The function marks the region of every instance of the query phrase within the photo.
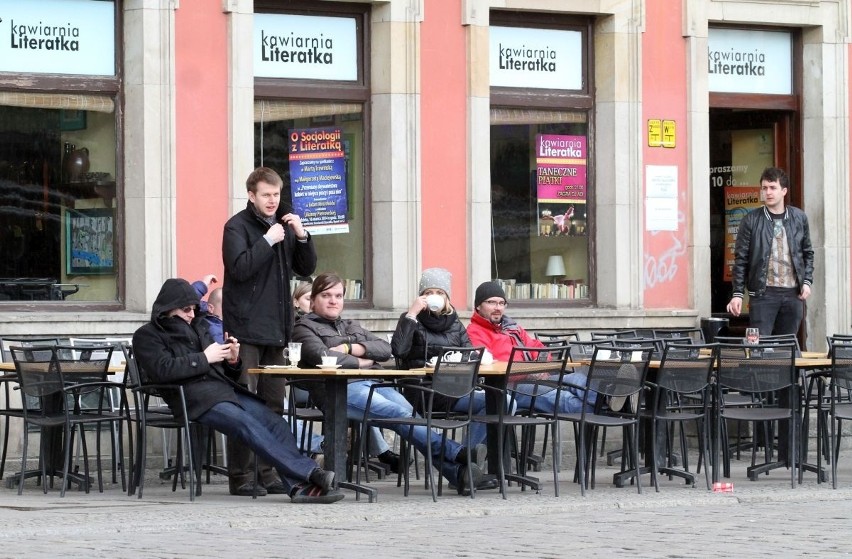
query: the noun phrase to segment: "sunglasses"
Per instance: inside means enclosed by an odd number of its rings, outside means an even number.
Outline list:
[[[186,314],[193,313],[195,312],[195,306],[188,306],[180,309],[182,312]]]

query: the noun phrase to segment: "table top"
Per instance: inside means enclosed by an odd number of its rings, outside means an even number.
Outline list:
[[[270,366],[262,368],[254,368],[247,371],[251,374],[272,374],[296,376],[331,377],[339,376],[348,377],[376,378],[401,377],[418,377],[431,374],[433,368],[428,367],[409,369],[347,369],[339,368],[335,369],[311,368],[294,368],[283,366]],[[479,372],[480,376],[505,375],[509,363],[495,361],[489,364],[481,364]],[[541,362],[542,370],[552,369],[553,363]],[[575,365],[580,365],[580,363],[569,363],[565,366],[570,369]],[[524,363],[527,365],[538,362]],[[529,367],[524,367],[527,372]]]
[[[13,362],[0,362],[0,372],[16,372],[15,366]],[[119,366],[108,366],[108,373],[121,373],[125,372],[125,368],[124,364]]]

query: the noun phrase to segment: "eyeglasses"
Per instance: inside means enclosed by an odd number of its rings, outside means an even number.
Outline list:
[[[195,311],[195,306],[188,306],[180,309],[183,313],[187,314],[192,313]]]
[[[486,300],[482,303],[490,306],[505,307],[509,304],[504,300]]]

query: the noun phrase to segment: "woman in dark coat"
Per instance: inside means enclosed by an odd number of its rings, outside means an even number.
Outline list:
[[[406,369],[423,367],[431,358],[439,356],[443,347],[470,347],[471,343],[466,331],[450,301],[451,285],[451,273],[444,268],[430,268],[423,272],[419,285],[419,293],[412,303],[408,311],[401,316],[392,337],[391,344],[392,352],[400,367]],[[471,445],[475,446],[484,442],[486,437],[486,426],[481,423],[471,423]],[[485,414],[485,395],[482,391],[474,393],[473,410],[475,414]],[[467,397],[455,401],[454,410],[466,412],[468,404]],[[438,303],[438,297],[441,303],[435,311],[430,310],[427,299],[434,303]],[[443,406],[436,394],[434,406]]]

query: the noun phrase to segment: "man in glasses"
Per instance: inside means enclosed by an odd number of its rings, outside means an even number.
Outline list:
[[[545,347],[540,341],[531,336],[516,322],[505,314],[507,303],[505,292],[497,282],[489,281],[481,284],[476,288],[474,300],[475,311],[467,328],[468,336],[473,346],[485,346],[492,354],[496,361],[509,361],[512,350],[515,346],[538,348]],[[563,376],[563,382],[572,386],[561,391],[558,406],[560,412],[574,413],[582,410],[583,391],[574,386],[586,386],[586,375],[580,371]],[[535,410],[545,413],[552,413],[557,410],[556,391],[550,391],[535,398]],[[528,396],[518,395],[516,402],[519,408],[528,408],[532,402]],[[523,357],[527,360],[533,360],[537,357],[531,352]]]
[[[151,320],[136,331],[133,337],[133,349],[143,380],[150,383],[184,385],[187,418],[217,430],[252,449],[276,470],[282,484],[294,503],[333,503],[344,497],[334,487],[334,472],[323,470],[312,460],[301,453],[285,419],[265,405],[263,401],[235,381],[241,374],[240,343],[226,332],[224,344],[214,341],[205,318],[195,313],[201,302],[195,290],[186,280],[174,278],[165,281],[152,307]],[[179,416],[182,410],[178,393],[164,390],[163,397],[172,412]]]
[[[248,206],[226,222],[223,235],[224,282],[222,315],[225,329],[241,340],[241,357],[243,372],[239,382],[258,394],[277,413],[282,414],[285,396],[285,378],[272,375],[249,375],[246,370],[263,365],[284,364],[283,349],[289,344],[294,322],[294,310],[290,288],[292,273],[307,277],[315,271],[317,257],[312,239],[302,224],[299,216],[289,211],[290,204],[281,202],[283,182],[278,173],[268,167],[258,167],[247,177]],[[231,494],[247,496],[254,493],[254,460],[249,450],[228,439],[229,483]],[[258,494],[281,493],[286,490],[272,468],[260,461],[258,477],[263,487],[258,489]]]

